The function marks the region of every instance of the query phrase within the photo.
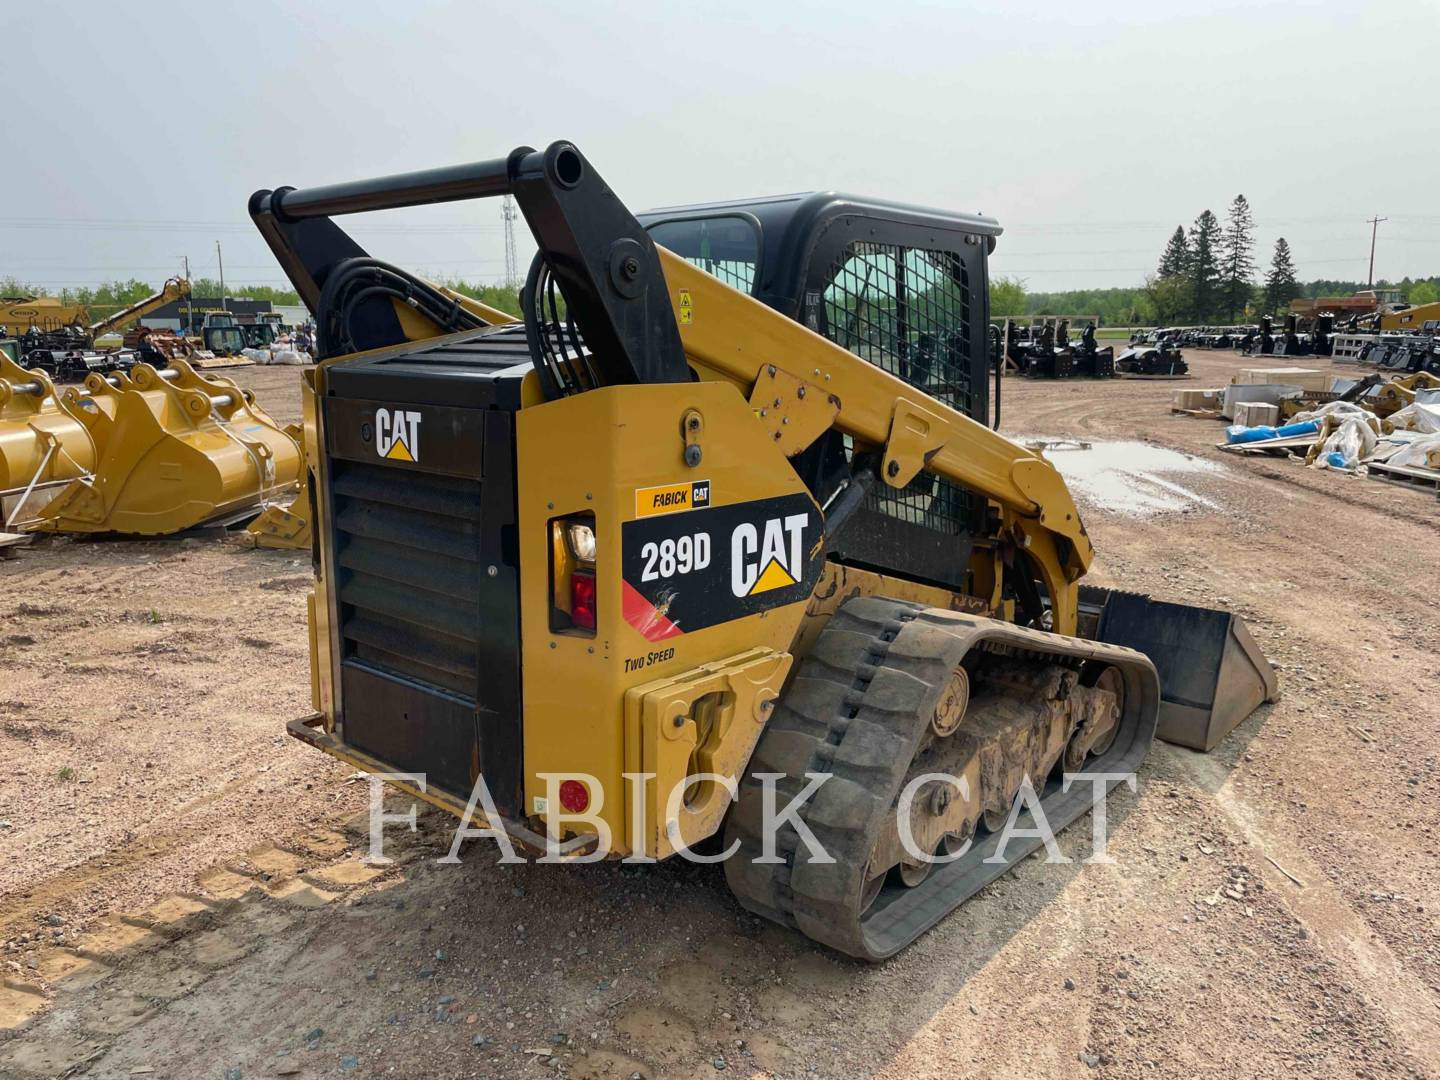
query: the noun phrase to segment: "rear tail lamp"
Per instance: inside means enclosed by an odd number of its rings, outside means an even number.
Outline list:
[[[597,543],[594,514],[588,512],[550,519],[551,583],[551,610],[550,627],[552,632],[592,637],[596,634],[598,594],[596,573]]]
[[[570,578],[571,620],[574,628],[594,631],[596,627],[596,580],[593,571],[574,570]]]

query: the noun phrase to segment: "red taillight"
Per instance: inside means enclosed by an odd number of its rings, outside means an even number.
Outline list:
[[[571,620],[574,627],[581,629],[594,630],[596,626],[596,580],[594,574],[577,570],[571,574]]]
[[[587,809],[590,801],[588,790],[581,782],[572,779],[563,781],[559,789],[559,800],[565,811],[574,814],[582,813]]]

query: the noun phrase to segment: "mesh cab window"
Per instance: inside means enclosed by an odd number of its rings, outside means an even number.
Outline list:
[[[857,240],[849,245],[832,264],[818,302],[808,308],[811,328],[864,359],[967,415],[974,415],[976,403],[972,397],[971,319],[968,272],[963,259],[954,253]],[[902,490],[879,485],[869,494],[867,506],[892,517],[948,534],[961,532],[980,503],[973,495],[938,476],[923,471]]]
[[[865,242],[852,243],[835,265],[824,290],[815,329],[857,355],[965,413],[971,413],[971,382],[969,282],[964,262],[953,253]]]
[[[747,292],[753,291],[759,258],[760,240],[758,229],[752,220],[738,216],[717,216],[712,217],[662,222],[649,227],[648,231],[654,241],[736,289]]]

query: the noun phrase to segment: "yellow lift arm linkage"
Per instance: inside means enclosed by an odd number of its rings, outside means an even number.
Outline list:
[[[1073,635],[1078,631],[1078,582],[1093,560],[1093,548],[1068,489],[1055,467],[1037,453],[1017,444],[715,278],[662,247],[660,254],[686,355],[704,373],[732,381],[747,395],[758,417],[790,457],[800,452],[833,426],[862,443],[883,448],[882,478],[894,488],[904,487],[924,468],[998,503],[1012,540],[1027,551],[1050,596],[1054,632]]]

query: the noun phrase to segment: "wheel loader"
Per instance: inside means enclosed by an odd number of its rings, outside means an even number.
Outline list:
[[[253,220],[318,323],[318,366],[305,373],[304,438],[315,582],[309,605],[314,711],[288,725],[295,737],[548,858],[664,858],[713,844],[740,904],[842,952],[873,961],[893,955],[1042,842],[1033,836],[999,844],[1008,823],[1031,822],[1027,782],[1051,828],[1063,827],[1092,806],[1091,773],[1105,789],[1142,764],[1155,733],[1205,749],[1276,690],[1272,674],[1237,618],[1080,586],[1095,553],[1077,507],[1051,463],[990,429],[987,259],[1002,231],[995,220],[825,192],[631,213],[572,143],[490,161],[308,189],[259,190],[248,204]],[[372,257],[335,223],[341,215],[511,194],[538,245],[515,320]]]

